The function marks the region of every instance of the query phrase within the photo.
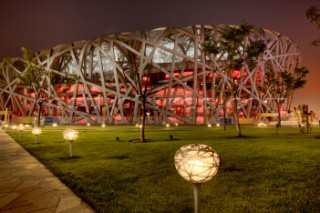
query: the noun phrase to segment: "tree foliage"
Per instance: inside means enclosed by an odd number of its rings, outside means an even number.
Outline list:
[[[266,48],[266,42],[259,37],[254,26],[248,22],[244,21],[240,26],[228,26],[221,28],[216,39],[211,38],[203,43],[203,51],[215,58],[222,58],[221,62],[216,65],[215,71],[227,76],[229,77],[224,79],[233,79],[229,82],[225,82],[225,86],[226,94],[230,94],[233,100],[234,110],[234,115],[236,124],[236,128],[238,136],[241,136],[241,132],[237,107],[240,96],[239,91],[239,86],[241,83],[245,74],[256,67],[257,64],[260,60]],[[240,76],[235,75],[235,71],[240,71]],[[225,99],[229,99],[229,97],[225,97]]]
[[[312,24],[316,25],[317,28],[320,29],[320,5],[311,5],[309,9],[307,10],[305,14],[307,18]],[[315,46],[320,46],[320,39],[316,39],[312,41],[311,44]]]
[[[4,60],[5,64],[16,70],[18,74],[18,78],[22,81],[19,83],[21,87],[34,91],[35,95],[35,99],[38,105],[38,114],[37,125],[40,126],[40,118],[43,104],[50,100],[49,90],[56,86],[66,86],[65,90],[71,85],[75,83],[78,78],[74,75],[69,74],[66,72],[64,73],[46,69],[41,63],[35,53],[31,51],[24,47],[22,47],[22,56],[21,60],[17,60],[8,58]]]
[[[133,40],[125,39],[121,36],[118,38],[123,44],[116,44],[116,45],[120,52],[122,57],[120,63],[120,73],[122,77],[127,84],[130,84],[133,89],[131,95],[136,97],[132,98],[138,98],[141,104],[141,129],[140,142],[146,142],[145,135],[146,114],[147,112],[148,96],[151,95],[156,85],[158,85],[161,72],[154,70],[156,69],[152,62],[153,61],[148,61],[139,56],[144,54],[145,48],[139,40],[131,39]],[[131,47],[133,49],[128,49],[123,47],[124,44]]]
[[[278,118],[276,126],[277,128],[281,127],[281,114],[280,114],[283,104],[288,100],[289,109],[291,103],[288,99],[293,93],[297,89],[302,88],[307,82],[305,78],[309,72],[306,67],[297,67],[292,74],[290,71],[279,71],[271,70],[265,73],[265,78],[264,85],[259,87],[259,90],[264,93],[270,93],[277,107]]]

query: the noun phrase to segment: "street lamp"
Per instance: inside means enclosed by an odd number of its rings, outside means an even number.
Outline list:
[[[37,145],[38,141],[38,134],[39,136],[42,132],[41,128],[39,127],[34,127],[32,130],[32,134],[34,134],[36,138],[35,137],[35,142]]]
[[[78,130],[70,129],[66,129],[65,131],[64,129],[63,135],[64,139],[66,139],[69,143],[70,158],[71,156],[72,158],[72,147],[73,141],[74,141],[78,138],[79,134],[79,131]]]
[[[213,176],[217,173],[220,162],[220,158],[216,151],[215,151],[210,147],[206,145],[202,144],[189,144],[191,145],[186,145],[180,148],[176,153],[174,158],[175,166],[178,172],[185,180],[189,181],[193,184],[194,192],[194,203],[195,213],[199,213],[199,196],[200,192],[201,184],[213,178]]]

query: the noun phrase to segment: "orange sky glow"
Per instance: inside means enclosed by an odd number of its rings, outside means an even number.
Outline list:
[[[320,119],[320,47],[314,47],[309,44],[313,39],[320,38],[320,30],[306,20],[305,12],[311,5],[320,4],[319,0],[270,0],[266,1],[258,0],[227,0],[223,1],[201,0],[163,0],[159,1],[141,0],[132,1],[128,0],[37,0],[22,1],[18,0],[0,0],[0,24],[1,28],[0,39],[0,58],[17,56],[21,53],[20,48],[24,46],[34,51],[48,49],[59,44],[71,43],[79,40],[88,39],[102,35],[123,32],[133,32],[139,30],[149,30],[163,26],[184,27],[196,24],[239,24],[246,20],[258,27],[261,27],[278,32],[289,37],[294,42],[298,44],[302,54],[302,66],[306,66],[310,72],[307,78],[308,83],[304,88],[296,91],[292,107],[302,104],[309,104],[309,110],[314,110]]]

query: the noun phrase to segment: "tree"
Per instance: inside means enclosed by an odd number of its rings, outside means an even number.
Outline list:
[[[44,104],[51,99],[49,91],[52,86],[60,86],[65,85],[67,90],[70,85],[74,84],[77,79],[76,75],[72,75],[67,73],[56,72],[52,72],[52,70],[48,70],[44,67],[36,56],[36,54],[24,47],[22,47],[22,60],[17,60],[8,58],[4,59],[5,64],[11,66],[12,68],[17,70],[18,77],[21,81],[20,86],[24,88],[34,92],[35,96],[35,100],[38,106],[37,123],[36,121],[35,125],[40,126],[40,121],[42,110]]]
[[[306,76],[309,71],[308,71],[306,67],[297,67],[293,73],[286,71],[278,72],[271,70],[265,74],[265,79],[263,87],[259,87],[259,90],[265,94],[270,93],[272,96],[277,108],[277,115],[278,113],[277,119],[276,130],[278,135],[278,130],[281,126],[281,110],[284,103],[287,102],[288,109],[286,110],[290,111],[291,100],[290,98],[296,89],[302,88],[306,83]]]
[[[131,86],[132,90],[131,95],[138,99],[140,103],[141,109],[141,128],[140,141],[145,143],[145,129],[147,108],[148,100],[148,96],[151,95],[154,89],[157,85],[159,81],[161,72],[153,65],[151,57],[145,57],[145,47],[141,41],[137,39],[126,39],[120,36],[119,35],[118,41],[119,39],[122,43],[115,44],[121,54],[120,68],[119,70],[125,83],[120,86],[127,87],[126,83]],[[127,92],[130,89],[126,88]],[[131,48],[125,48],[127,47],[133,47]]]
[[[319,30],[320,28],[320,5],[312,5],[306,12],[305,14],[307,18],[311,23],[316,25]],[[315,46],[320,46],[320,39],[316,39],[312,41],[311,44]]]
[[[222,59],[220,64],[216,64],[215,72],[219,72],[223,79],[232,79],[229,81],[224,82],[225,86],[226,94],[228,93],[230,97],[225,97],[225,99],[230,98],[233,102],[233,113],[235,120],[237,136],[242,136],[239,119],[238,102],[241,97],[239,87],[243,81],[243,77],[251,70],[255,68],[266,48],[265,40],[260,39],[253,25],[245,21],[239,26],[228,26],[221,28],[216,39],[213,38],[203,43],[203,51],[215,58],[220,58]],[[227,76],[227,78],[223,78],[223,76]]]

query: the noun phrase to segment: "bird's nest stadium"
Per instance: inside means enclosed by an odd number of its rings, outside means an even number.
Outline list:
[[[174,123],[197,124],[217,123],[225,110],[227,118],[231,118],[234,107],[238,107],[240,119],[255,119],[259,113],[276,112],[276,107],[272,99],[272,94],[259,92],[258,86],[263,86],[265,73],[271,69],[275,71],[285,70],[292,72],[300,65],[301,55],[297,45],[284,35],[265,29],[255,29],[260,38],[267,41],[267,47],[262,59],[253,70],[244,70],[235,71],[243,76],[241,81],[238,106],[233,106],[232,100],[225,100],[225,86],[230,80],[222,70],[215,70],[219,60],[224,60],[224,52],[215,57],[210,57],[202,51],[202,44],[206,41],[217,37],[217,31],[226,26],[220,25],[195,25],[184,28],[160,28],[145,32],[125,33],[103,36],[88,40],[77,41],[71,44],[59,45],[47,50],[37,52],[36,56],[39,63],[43,65],[46,69],[56,73],[67,72],[78,76],[77,82],[66,91],[60,87],[49,87],[46,93],[49,98],[43,108],[43,116],[50,116],[68,124],[85,123],[136,124],[141,122],[142,112],[142,103],[137,92],[140,89],[149,89],[146,104],[147,123],[152,124]],[[34,116],[38,110],[34,92],[18,86],[20,80],[15,72],[23,72],[0,63],[0,111],[8,110],[12,119],[26,119]],[[137,82],[130,74],[132,63],[132,57],[140,78]],[[152,88],[143,88],[146,81],[152,82]],[[42,80],[50,84],[49,77]],[[248,42],[255,38],[247,37]],[[24,59],[17,57],[17,61]]]

